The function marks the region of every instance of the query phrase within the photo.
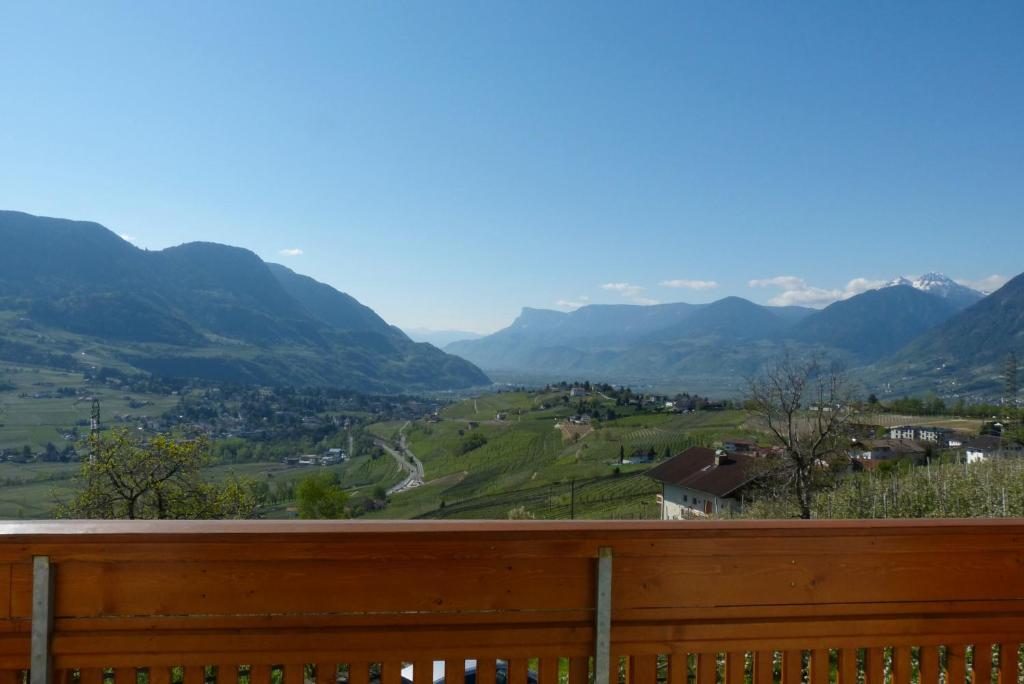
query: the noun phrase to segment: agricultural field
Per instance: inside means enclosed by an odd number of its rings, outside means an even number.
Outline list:
[[[59,396],[62,387],[77,391],[86,391],[100,400],[104,425],[129,425],[118,416],[157,417],[177,405],[177,397],[171,396],[128,393],[103,385],[88,385],[81,373],[57,370],[9,365],[0,365],[0,385],[10,384],[15,388],[0,392],[0,449],[19,449],[27,444],[35,451],[40,451],[51,441],[59,450],[69,442],[63,436],[77,426],[81,436],[87,432],[91,413],[91,401],[75,396]]]
[[[378,487],[388,488],[403,479],[403,472],[391,457],[385,456],[375,459],[365,456],[328,467],[291,467],[278,463],[253,463],[214,465],[204,469],[205,476],[214,481],[222,481],[235,477],[251,479],[257,482],[266,482],[271,489],[287,487],[316,472],[326,471],[338,475],[341,486],[353,495],[370,493]],[[76,490],[75,478],[80,468],[79,463],[39,463],[17,464],[3,461],[0,465],[0,519],[34,518],[39,519],[50,518],[57,503],[72,498]],[[267,512],[268,517],[285,517],[292,501],[286,500],[276,505],[272,505]]]
[[[524,392],[502,392],[465,400],[454,404],[444,409],[441,414],[445,419],[460,419],[477,421],[493,420],[499,412],[512,413],[534,410],[547,403],[552,404],[559,400],[563,393],[552,393],[544,394]]]
[[[861,422],[882,427],[891,427],[904,425],[911,426],[922,426],[941,427],[973,434],[979,432],[985,421],[977,418],[965,418],[953,416],[921,416],[885,413],[878,413],[874,414],[867,414],[862,417]]]
[[[577,402],[563,403],[560,394],[503,393],[464,401],[445,409],[439,422],[416,421],[399,426],[410,450],[424,463],[425,478],[423,486],[392,496],[387,508],[368,516],[386,518],[505,518],[511,514],[541,519],[584,518],[644,518],[657,516],[654,496],[659,487],[643,474],[654,464],[619,464],[620,449],[628,460],[635,451],[655,450],[657,460],[693,445],[713,444],[725,437],[750,435],[744,424],[748,414],[740,411],[699,412],[690,414],[637,413],[600,399],[587,400],[587,409],[598,415],[614,410],[628,414],[611,420],[596,420],[590,433],[566,438],[556,426],[575,410]],[[395,435],[395,425],[382,423],[374,433]],[[492,414],[509,412],[507,420],[495,421]]]

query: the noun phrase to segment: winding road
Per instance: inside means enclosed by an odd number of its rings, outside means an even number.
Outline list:
[[[388,496],[422,485],[424,480],[424,471],[422,462],[408,449],[404,430],[411,424],[407,422],[399,431],[399,446],[397,450],[384,440],[376,439],[375,443],[394,458],[400,467],[408,474],[402,481],[387,491]]]

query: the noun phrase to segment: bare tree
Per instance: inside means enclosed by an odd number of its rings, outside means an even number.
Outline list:
[[[832,481],[841,467],[847,464],[845,428],[849,420],[851,394],[842,374],[833,367],[826,367],[819,358],[798,359],[788,353],[759,376],[748,381],[747,404],[782,449],[781,456],[768,459],[765,479],[775,496],[792,497],[799,508],[801,518],[810,519],[814,494]]]

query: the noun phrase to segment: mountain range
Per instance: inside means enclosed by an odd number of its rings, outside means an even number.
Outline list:
[[[996,392],[1000,382],[998,366],[1012,349],[1021,352],[1024,339],[1024,284],[1020,276],[989,297],[939,274],[933,273],[915,279],[899,278],[883,286],[834,303],[823,309],[763,306],[738,297],[728,297],[708,304],[592,305],[569,312],[525,309],[509,327],[478,340],[455,342],[444,348],[479,365],[495,377],[511,380],[517,376],[576,377],[668,387],[684,387],[693,391],[734,394],[742,389],[745,380],[786,349],[802,353],[818,353],[837,360],[884,393],[936,391],[945,394]]]
[[[41,217],[3,210],[0,221],[0,359],[11,361],[43,361],[71,365],[83,357],[93,363],[131,368],[161,376],[206,378],[261,384],[326,385],[380,392],[441,390],[490,384],[488,377],[473,364],[427,344],[415,342],[352,297],[280,265],[266,263],[249,250],[201,241],[158,251],[141,250],[99,224]]]

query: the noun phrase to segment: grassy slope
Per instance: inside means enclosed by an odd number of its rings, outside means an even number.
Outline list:
[[[558,395],[503,393],[465,401],[446,408],[439,423],[416,422],[406,429],[409,447],[424,462],[426,485],[394,496],[388,507],[372,516],[392,518],[506,518],[511,508],[522,506],[538,518],[568,518],[572,512],[578,518],[632,518],[656,516],[654,497],[658,487],[643,475],[650,465],[618,465],[619,448],[623,447],[628,458],[634,449],[655,448],[660,458],[666,446],[673,453],[692,444],[708,444],[721,437],[746,433],[740,427],[746,416],[741,412],[714,412],[685,415],[655,414],[630,415],[598,425],[594,432],[576,442],[564,441],[554,423],[572,412],[574,404],[566,406],[556,401]],[[465,435],[478,432],[488,437],[485,445],[467,453],[459,453]],[[497,411],[510,412],[508,421],[499,422],[492,420]],[[380,425],[379,434],[394,434],[395,424]],[[479,420],[480,426],[470,431],[468,420]],[[575,509],[571,509],[570,496],[575,489]],[[556,408],[539,409],[545,404],[557,403]],[[599,402],[603,408],[614,407],[610,402]]]
[[[61,449],[66,443],[61,435],[78,421],[88,421],[91,414],[91,403],[73,397],[36,399],[31,396],[40,392],[50,392],[62,387],[83,388],[86,382],[80,373],[5,364],[0,363],[0,380],[16,386],[15,390],[0,392],[0,448],[20,448],[25,444],[31,445],[35,451],[40,451],[49,441]],[[157,417],[177,404],[177,397],[131,393],[129,398],[151,403],[141,408],[131,408],[126,393],[107,387],[95,387],[89,391],[100,399],[103,422],[107,425],[126,425],[115,418],[122,415]],[[80,428],[80,434],[85,434],[88,428]]]

